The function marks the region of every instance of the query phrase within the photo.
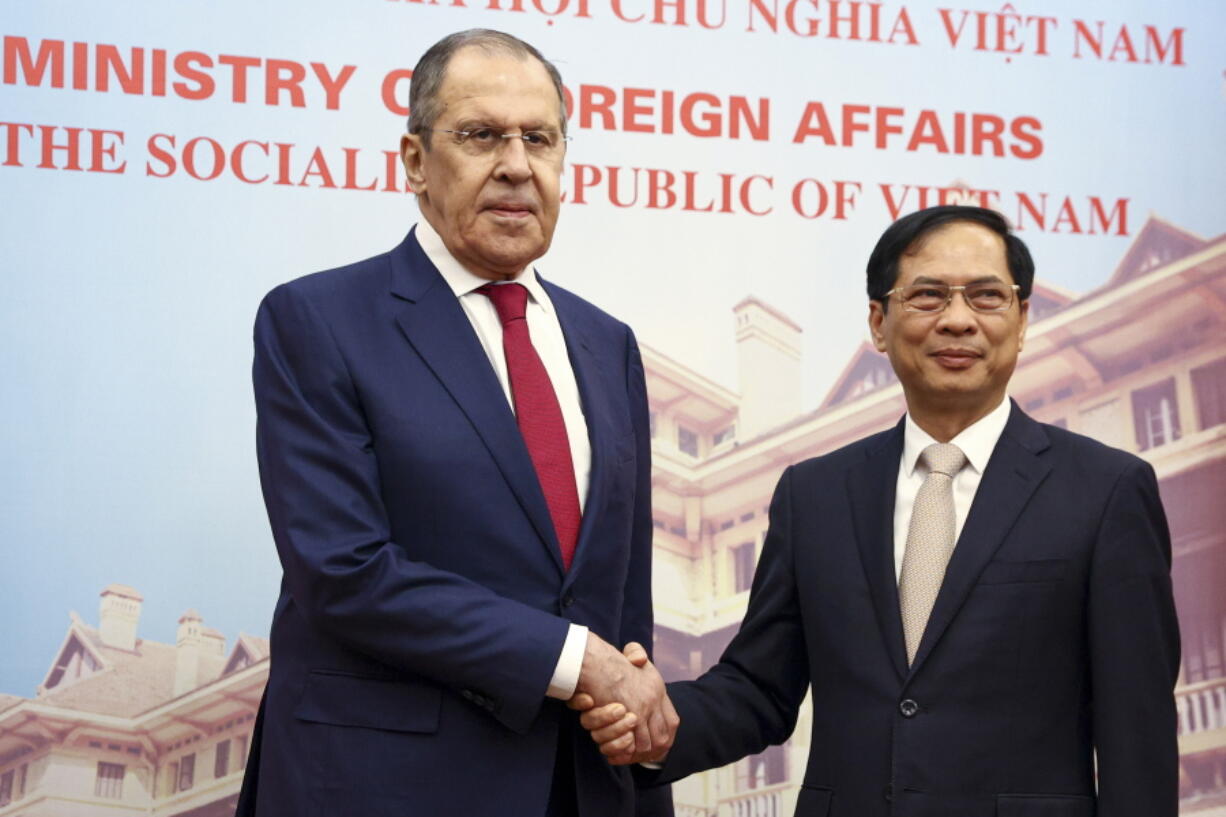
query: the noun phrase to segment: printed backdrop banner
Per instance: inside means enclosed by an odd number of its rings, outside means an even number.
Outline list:
[[[1226,160],[1226,7],[1197,0],[992,3],[842,0],[393,0],[266,2],[65,2],[5,5],[0,93],[0,247],[7,293],[0,306],[3,591],[0,595],[0,800],[116,800],[161,813],[227,813],[242,772],[253,705],[267,671],[267,631],[280,577],[255,473],[250,329],[259,298],[278,282],[390,249],[418,217],[397,156],[412,66],[430,43],[459,28],[496,27],[531,41],[562,70],[571,116],[562,213],[553,248],[537,269],[633,325],[644,347],[653,409],[659,663],[670,678],[691,677],[717,659],[745,608],[746,590],[765,527],[763,508],[781,468],[891,424],[903,410],[899,385],[867,340],[863,266],[877,235],[898,215],[945,201],[998,207],[1031,246],[1038,268],[1031,334],[1012,393],[1033,415],[1145,455],[1157,468],[1172,524],[1185,659],[1179,694],[1184,813],[1226,814],[1226,604],[1219,599],[1226,566],[1220,502],[1226,470]],[[789,745],[676,787],[683,814],[791,813],[807,747],[805,718]]]

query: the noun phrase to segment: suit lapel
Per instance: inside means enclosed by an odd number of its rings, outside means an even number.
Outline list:
[[[587,327],[573,308],[569,294],[537,276],[549,295],[565,338],[568,354],[578,387],[590,445],[591,457],[588,488],[574,560],[564,582],[564,586],[573,581],[586,555],[591,551],[590,540],[598,534],[597,526],[608,494],[607,489],[615,454],[612,450],[613,433],[609,412],[614,402],[602,373],[611,370],[610,365],[603,365],[595,350],[601,347],[591,341]]]
[[[554,529],[536,473],[504,392],[474,331],[457,298],[421,249],[414,235],[409,236],[391,255],[392,275],[392,294],[399,299],[396,320],[405,337],[471,422],[561,572],[563,568]]]
[[[901,420],[868,455],[848,472],[847,485],[860,557],[885,647],[900,679],[906,676],[906,654],[894,565],[893,519],[897,479],[903,444],[903,425]]]
[[[1028,501],[1050,470],[1050,466],[1037,455],[1050,444],[1042,427],[1013,404],[1008,422],[986,467],[961,534],[956,545],[911,669],[911,678],[918,671],[965,601],[984,567],[1002,543]]]

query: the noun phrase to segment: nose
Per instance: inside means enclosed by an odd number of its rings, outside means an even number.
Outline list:
[[[976,314],[970,307],[966,299],[964,289],[954,293],[950,303],[939,315],[938,331],[959,335],[974,333],[977,328]]]
[[[525,182],[531,178],[533,174],[527,153],[527,147],[522,138],[516,135],[503,139],[503,143],[500,147],[495,173],[498,178],[513,184],[519,184]]]

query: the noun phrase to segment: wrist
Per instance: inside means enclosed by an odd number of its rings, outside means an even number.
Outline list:
[[[598,686],[608,689],[619,685],[625,680],[628,663],[619,652],[589,629],[577,686],[578,691],[593,693],[594,688]]]

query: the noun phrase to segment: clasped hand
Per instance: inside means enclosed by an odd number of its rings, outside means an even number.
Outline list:
[[[580,721],[612,765],[662,761],[670,750],[680,720],[666,692],[662,678],[640,644],[631,641],[621,653],[594,633],[590,632],[576,693],[567,704],[570,708],[581,712]]]

